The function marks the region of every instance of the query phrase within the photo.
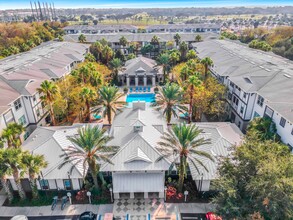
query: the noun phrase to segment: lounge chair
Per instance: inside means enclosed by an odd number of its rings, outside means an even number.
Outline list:
[[[180,119],[181,118],[188,119],[189,115],[188,112],[183,113],[179,114]]]
[[[143,92],[146,92],[146,87],[144,87],[143,90]]]
[[[133,88],[131,86],[129,90],[130,92],[131,94],[133,92]]]
[[[138,92],[138,87],[136,87],[135,90],[135,92]]]
[[[147,91],[150,92],[151,88],[149,87],[148,86]]]
[[[142,92],[142,87],[139,87],[139,92]]]

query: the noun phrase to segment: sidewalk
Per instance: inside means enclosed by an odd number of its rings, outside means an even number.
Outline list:
[[[117,213],[117,201],[113,204],[99,205],[92,205],[88,204],[84,205],[67,205],[64,210],[61,210],[61,204],[59,203],[56,207],[54,211],[51,211],[51,206],[29,207],[7,207],[2,205],[5,200],[5,196],[0,195],[0,217],[11,217],[17,215],[25,215],[30,217],[39,216],[46,216],[75,215],[79,215],[86,211],[91,211],[102,215],[106,213],[114,213],[114,216],[119,216],[123,217],[127,214],[122,211],[119,213]],[[154,210],[150,214],[161,215],[167,215],[177,213],[205,213],[214,209],[213,205],[205,203],[165,203],[161,201],[157,206],[153,206]],[[137,207],[130,206],[128,210],[130,211],[132,215],[141,216],[146,214],[140,210],[136,210]]]

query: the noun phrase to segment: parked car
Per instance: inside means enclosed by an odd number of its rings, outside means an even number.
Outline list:
[[[79,216],[79,220],[96,220],[97,219],[97,215],[90,211],[87,211],[83,213]]]
[[[28,218],[26,216],[22,215],[17,215],[13,217],[12,216],[11,220],[28,220]]]
[[[206,212],[206,216],[207,220],[222,220],[222,218],[221,217],[216,215],[216,214],[212,212],[208,212],[207,214]]]

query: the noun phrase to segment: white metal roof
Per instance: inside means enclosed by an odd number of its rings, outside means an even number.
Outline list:
[[[44,155],[45,159],[48,163],[48,166],[42,170],[43,177],[46,179],[68,179],[68,172],[72,166],[72,164],[67,164],[60,169],[57,167],[62,163],[64,159],[59,156],[65,153],[63,150],[70,146],[75,146],[67,138],[78,134],[77,132],[79,128],[85,126],[85,124],[77,124],[72,126],[57,127],[38,127],[23,144],[22,148],[29,151],[33,154],[37,154]],[[82,164],[77,164],[73,170],[70,178],[82,178],[84,170]],[[97,126],[103,126],[98,124],[94,124]]]

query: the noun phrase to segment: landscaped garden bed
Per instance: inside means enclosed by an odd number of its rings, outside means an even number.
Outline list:
[[[178,192],[178,180],[179,179],[175,178],[168,177],[166,183],[165,181],[166,188],[167,186],[166,195],[166,202],[169,203],[183,203],[185,202],[185,198],[184,191],[188,191],[188,194],[186,200],[187,203],[206,203],[211,202],[209,198],[202,197],[202,194],[197,191],[197,188],[195,182],[190,178],[185,179],[183,190],[182,192]]]

